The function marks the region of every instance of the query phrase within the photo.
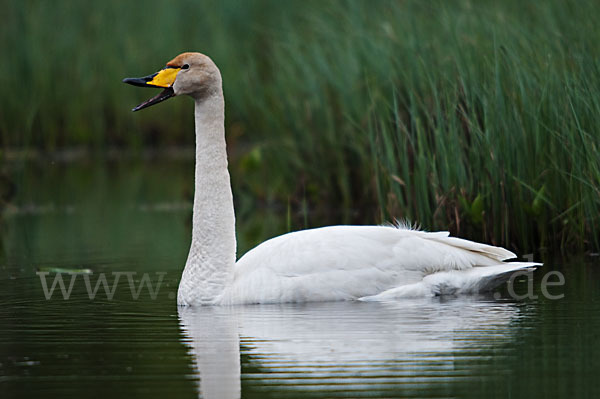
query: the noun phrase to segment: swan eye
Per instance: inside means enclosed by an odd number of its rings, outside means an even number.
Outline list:
[[[188,64],[184,64],[181,68],[182,69],[189,69],[189,65]]]

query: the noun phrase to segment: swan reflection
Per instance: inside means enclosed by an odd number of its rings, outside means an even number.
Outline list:
[[[448,383],[448,379],[457,376],[465,379],[465,370],[457,367],[457,360],[490,349],[494,349],[511,340],[511,323],[519,314],[519,308],[513,303],[495,301],[483,298],[463,297],[449,299],[433,298],[384,303],[339,302],[325,303],[261,305],[250,306],[179,308],[180,325],[193,356],[199,384],[199,396],[205,398],[239,398],[241,394],[241,354],[252,371],[242,376],[251,387],[274,386],[281,390],[368,390],[372,392],[392,389],[400,384],[405,388],[422,384]]]

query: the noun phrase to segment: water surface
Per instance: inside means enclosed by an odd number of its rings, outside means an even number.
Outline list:
[[[202,397],[209,398],[262,397],[599,397],[595,378],[600,367],[600,274],[596,258],[583,256],[549,260],[548,264],[534,275],[532,294],[538,297],[515,301],[504,289],[496,295],[406,300],[386,303],[362,303],[358,302],[248,306],[228,308],[177,309],[174,296],[189,244],[191,164],[188,160],[168,160],[71,163],[42,163],[14,166],[20,191],[0,221],[0,397]],[[282,230],[284,216],[257,214],[237,218],[241,251]],[[46,272],[49,285],[59,271],[92,272],[75,275],[72,291],[66,301],[58,288],[47,300],[37,271]],[[564,274],[566,285],[549,288],[551,293],[565,295],[556,301],[542,296],[541,281],[546,271],[557,270]],[[116,272],[122,273],[111,297],[100,288],[92,300],[84,280],[94,287],[103,272],[112,288]],[[138,290],[145,273],[156,292],[143,288],[136,299],[132,293],[129,279]],[[518,294],[527,293],[527,281],[517,283]],[[67,287],[72,275],[62,274]]]

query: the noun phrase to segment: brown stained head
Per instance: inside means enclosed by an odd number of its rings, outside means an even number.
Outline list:
[[[180,54],[174,58],[166,64],[169,67],[174,67],[179,68],[185,64],[187,58],[191,58],[200,54],[201,53],[185,52]]]
[[[221,76],[219,70],[212,60],[207,56],[203,54],[195,52],[185,52],[177,56],[167,63],[167,67],[181,68],[173,85],[173,88],[176,95],[186,94],[198,98],[205,97],[213,93],[221,93]]]
[[[180,68],[186,64],[190,65],[203,66],[214,65],[211,59],[207,56],[201,53],[195,52],[185,52],[180,54],[174,58],[166,64],[167,67],[171,67]]]

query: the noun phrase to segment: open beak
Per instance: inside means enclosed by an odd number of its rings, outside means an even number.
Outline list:
[[[122,81],[135,86],[146,87],[166,88],[162,92],[132,109],[134,112],[161,102],[175,95],[172,87],[178,72],[182,69],[177,67],[167,67],[156,73],[142,78],[127,78]]]

